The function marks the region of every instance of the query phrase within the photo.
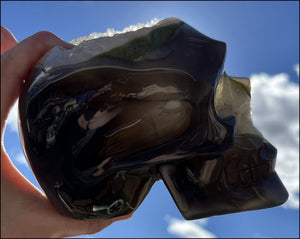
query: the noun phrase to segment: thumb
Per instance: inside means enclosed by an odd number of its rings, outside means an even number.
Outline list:
[[[132,217],[132,213],[128,215],[120,216],[112,219],[100,220],[88,221],[84,221],[76,219],[71,219],[64,225],[65,227],[63,231],[59,236],[66,237],[90,234],[94,234],[98,232],[103,230],[105,228],[118,221],[130,219]]]

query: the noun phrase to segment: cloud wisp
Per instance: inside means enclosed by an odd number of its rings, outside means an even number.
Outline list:
[[[295,65],[294,65],[293,69],[294,69],[298,77],[299,77],[299,63]]]
[[[207,226],[208,219],[204,219],[189,221],[184,220],[166,216],[165,220],[167,220],[169,224],[167,229],[168,233],[176,235],[185,238],[216,238],[216,236],[205,228],[206,224]]]
[[[19,164],[25,166],[29,168],[29,165],[23,152],[18,153],[15,157],[15,161]]]
[[[18,100],[17,100],[11,109],[8,116],[7,121],[7,128],[14,132],[18,133]]]

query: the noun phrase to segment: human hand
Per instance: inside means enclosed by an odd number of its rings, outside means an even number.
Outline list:
[[[112,219],[92,221],[84,221],[71,218],[60,214],[50,203],[46,196],[25,178],[14,166],[5,150],[4,143],[4,136],[6,121],[10,110],[22,91],[23,81],[28,78],[31,71],[41,57],[49,50],[56,45],[72,49],[72,45],[63,41],[53,34],[49,32],[40,32],[18,43],[12,34],[6,29],[1,26],[1,237],[66,237],[87,234],[92,234],[97,232],[117,221],[130,218],[131,215],[124,216]]]

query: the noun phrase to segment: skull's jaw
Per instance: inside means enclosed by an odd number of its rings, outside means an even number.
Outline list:
[[[203,218],[211,216],[268,208],[278,206],[284,203],[288,199],[288,194],[286,190],[274,169],[276,157],[276,151],[274,147],[259,137],[246,135],[241,137],[236,137],[234,145],[231,149],[225,151],[223,155],[209,155],[205,157],[201,156],[191,159],[179,162],[174,165],[169,164],[160,166],[160,171],[164,182],[168,188],[182,215],[189,220]],[[244,148],[246,142],[249,148]]]

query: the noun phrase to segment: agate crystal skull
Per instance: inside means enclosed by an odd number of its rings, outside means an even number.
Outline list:
[[[71,50],[53,48],[41,61],[25,84],[25,89],[19,99],[20,131],[21,140],[27,158],[38,181],[49,199],[59,211],[76,218],[86,220],[111,218],[132,213],[137,209],[155,182],[162,179],[183,216],[187,219],[194,219],[230,213],[278,206],[287,200],[288,194],[275,171],[276,150],[253,125],[251,115],[250,81],[245,78],[228,77],[224,71],[226,44],[212,39],[202,34],[181,20],[174,18],[168,18],[152,26],[129,32],[82,42]]]

